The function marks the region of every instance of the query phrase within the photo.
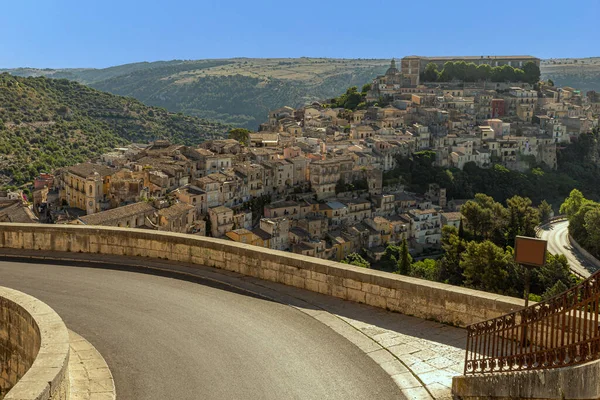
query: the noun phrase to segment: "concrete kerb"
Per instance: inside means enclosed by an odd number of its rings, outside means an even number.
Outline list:
[[[35,298],[19,291],[4,287],[0,287],[0,297],[16,304],[32,317],[39,333],[39,350],[36,355],[33,363],[25,373],[8,392],[4,398],[6,400],[59,400],[68,399],[69,390],[68,383],[69,338],[67,328],[58,314],[46,304]]]
[[[116,400],[116,394],[113,376],[105,360],[95,347],[84,338],[76,333],[69,330],[70,344],[69,372],[70,392],[69,400]]]

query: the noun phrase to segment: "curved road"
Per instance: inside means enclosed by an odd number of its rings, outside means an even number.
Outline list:
[[[570,244],[568,236],[568,221],[560,221],[555,223],[547,224],[540,228],[540,238],[548,241],[548,251],[553,254],[563,254],[567,257],[571,269],[584,277],[590,276],[590,272],[594,271],[594,267],[574,248]]]
[[[397,387],[383,369],[355,346],[316,320],[290,307],[207,282],[195,282],[126,270],[90,268],[83,266],[6,261],[0,261],[0,285],[11,287],[37,297],[51,306],[61,315],[69,328],[80,334],[97,347],[105,358],[114,375],[118,399],[191,399],[398,399],[400,395]]]

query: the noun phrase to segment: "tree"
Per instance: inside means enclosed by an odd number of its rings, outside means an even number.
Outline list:
[[[535,228],[540,223],[539,211],[534,207],[532,207],[532,203],[530,199],[519,196],[514,196],[507,201],[509,220],[507,228],[507,242],[512,245],[516,236],[520,235],[532,237],[535,237]]]
[[[576,189],[573,189],[563,203],[560,208],[559,213],[566,215],[569,219],[577,213],[581,207],[581,206],[585,204],[588,200],[584,198],[582,192]]]
[[[439,264],[435,260],[431,259],[425,259],[420,261],[413,263],[410,268],[410,276],[414,277],[428,280],[433,281],[439,281],[440,271]]]
[[[585,213],[584,220],[585,221],[584,226],[586,230],[587,234],[584,244],[587,250],[591,252],[594,256],[599,257],[600,255],[600,207],[594,207]]]
[[[371,90],[372,86],[370,83],[366,83],[368,84],[363,85],[361,90],[361,94],[364,96],[366,96],[367,92]]]
[[[532,292],[542,294],[548,289],[555,285],[557,281],[561,281],[566,287],[570,287],[573,285],[573,281],[567,258],[563,255],[554,255],[548,252],[546,258],[546,263],[540,268],[535,269],[534,276],[532,280]]]
[[[352,253],[348,255],[341,261],[343,263],[352,265],[365,268],[370,268],[370,263],[357,253]]]
[[[401,244],[396,272],[402,275],[409,275],[410,269],[413,259],[409,252],[407,240],[404,238]]]
[[[511,288],[509,277],[509,269],[513,261],[509,255],[501,248],[490,241],[485,241],[480,243],[472,242],[468,244],[465,252],[463,252],[461,266],[464,271],[465,285],[476,289],[504,294],[509,292]]]
[[[424,81],[429,82],[435,82],[438,80],[440,73],[439,73],[437,65],[434,63],[428,63],[423,74],[423,77]]]
[[[458,231],[453,226],[446,226],[442,228],[442,239],[441,237],[442,248],[444,251],[444,255],[441,260],[439,268],[439,276],[441,280],[454,285],[460,285],[464,282],[463,271],[460,264],[461,260],[461,254],[466,250],[466,243],[460,236]]]
[[[552,79],[548,79],[547,83],[549,84],[547,85],[554,87],[555,85],[553,80]]]
[[[249,146],[250,142],[250,135],[251,131],[247,129],[243,128],[235,128],[231,130],[230,129],[228,136],[229,139],[234,139],[236,140],[245,146]]]
[[[538,209],[540,217],[540,221],[542,222],[546,221],[551,217],[553,213],[552,206],[545,200],[543,200],[541,204],[538,207]]]
[[[537,83],[541,80],[540,79],[541,74],[540,69],[534,62],[530,61],[523,66],[524,76],[525,82],[532,84],[532,85]]]
[[[388,271],[396,271],[398,264],[398,260],[400,257],[400,252],[401,246],[388,245],[385,250],[380,260],[380,264],[382,269]]]
[[[568,290],[569,289],[563,282],[559,280],[553,286],[549,288],[542,294],[541,299],[543,300],[547,300],[564,292]]]
[[[482,64],[478,66],[477,65],[477,70],[476,72],[477,76],[477,80],[482,81],[486,81],[491,79],[492,72],[492,68],[490,65],[486,64]]]

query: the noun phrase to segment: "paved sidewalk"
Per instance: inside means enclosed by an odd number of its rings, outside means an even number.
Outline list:
[[[96,264],[135,266],[160,270],[168,273],[175,272],[228,285],[293,307],[320,321],[353,343],[367,354],[391,376],[406,399],[451,399],[452,376],[462,375],[464,364],[464,347],[466,343],[466,330],[361,304],[356,303],[317,293],[218,269],[163,260],[105,255],[99,256],[80,253],[59,253],[60,260],[80,260],[92,266]],[[35,258],[56,259],[57,253],[49,252],[36,252]],[[21,253],[0,249],[0,255],[16,255]],[[103,396],[89,399],[105,399]]]
[[[91,343],[73,331],[69,330],[70,344],[69,374],[70,386],[70,400],[115,400],[116,396],[114,383],[112,375],[104,359]]]

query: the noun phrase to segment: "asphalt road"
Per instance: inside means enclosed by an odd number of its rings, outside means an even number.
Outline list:
[[[568,221],[559,221],[542,227],[540,233],[540,238],[548,241],[548,251],[553,254],[563,254],[567,257],[571,269],[583,276],[586,277],[590,276],[590,272],[594,271],[594,267],[589,263],[585,259],[577,250],[570,245],[568,234]]]
[[[290,307],[207,282],[195,282],[139,272],[68,265],[42,265],[28,262],[0,261],[0,285],[11,287],[37,297],[51,306],[61,315],[68,327],[86,338],[102,353],[114,374],[118,399],[178,399],[278,399],[397,399],[401,396],[392,380],[378,365],[351,343],[314,319]]]

